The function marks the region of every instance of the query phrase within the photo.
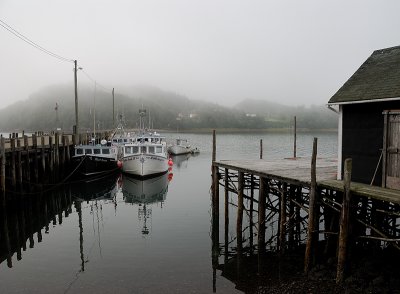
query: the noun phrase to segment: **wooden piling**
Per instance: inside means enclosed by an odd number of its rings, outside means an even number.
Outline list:
[[[347,253],[348,237],[350,218],[350,209],[351,195],[350,188],[352,168],[352,159],[346,159],[344,163],[344,189],[342,207],[341,211],[340,226],[339,236],[338,253],[338,261],[337,268],[336,283],[339,284],[343,282],[344,278],[346,262]]]
[[[6,189],[6,185],[5,178],[6,178],[5,173],[6,162],[5,147],[5,140],[3,136],[1,136],[0,141],[0,157],[1,161],[0,166],[0,176],[1,196],[1,206],[4,207],[5,207],[6,201],[6,192],[5,194]]]
[[[265,229],[266,207],[266,182],[265,184],[266,179],[260,177],[259,191],[258,216],[258,247],[259,253],[263,253],[265,249]]]
[[[279,231],[279,252],[283,254],[285,250],[286,244],[286,228],[287,216],[286,212],[287,194],[287,183],[283,182],[281,190],[280,203],[280,210]]]
[[[229,175],[228,170],[229,169],[225,168],[225,175],[224,173],[225,180],[224,187],[225,185],[224,194],[224,219],[225,217],[224,226],[225,224],[224,231],[225,253],[225,259],[227,263],[229,257],[228,253],[229,247]]]
[[[250,176],[250,201],[249,220],[249,224],[250,228],[249,229],[250,255],[254,254],[253,253],[253,228],[254,224],[253,221],[254,203],[254,187],[255,185],[254,180],[254,176],[252,173]]]
[[[11,181],[11,185],[14,189],[16,186],[16,145],[15,138],[12,138],[10,142],[11,144]]]
[[[53,143],[53,137],[51,136],[49,136],[49,168],[51,173],[53,172],[54,168],[54,152],[53,148],[54,150]]]
[[[314,238],[316,226],[315,221],[316,223],[316,216],[315,218],[316,213],[315,209],[316,205],[316,199],[317,195],[316,186],[316,167],[317,145],[317,138],[314,138],[313,143],[313,148],[311,166],[311,183],[309,201],[309,212],[308,219],[307,238],[305,255],[304,272],[307,273],[309,272],[312,255],[312,251],[314,246]]]
[[[44,136],[41,136],[41,160],[42,172],[42,176],[44,176],[46,171],[45,153],[45,140]]]
[[[260,139],[260,159],[264,158],[263,157],[263,141],[264,140]]]
[[[213,137],[212,152],[212,162],[215,162],[216,160],[216,132],[217,131],[213,130]]]
[[[19,150],[17,152],[17,160],[18,172],[17,177],[18,183],[21,189],[22,185],[23,174],[22,159],[22,152],[20,146],[21,148],[21,143],[19,139],[17,141],[17,146]]]
[[[297,151],[297,120],[295,115],[294,117],[294,140],[293,153],[293,157],[296,158],[297,154],[296,155]]]
[[[239,171],[238,174],[238,198],[237,219],[236,229],[237,233],[237,251],[239,255],[241,254],[242,250],[242,242],[243,238],[242,233],[243,215],[244,205],[243,199],[244,197],[244,173]]]
[[[29,143],[28,136],[26,135],[23,136],[24,140],[24,149],[26,154],[25,155],[25,173],[27,182],[30,182],[30,160],[29,147]]]
[[[289,210],[288,229],[288,246],[290,250],[293,249],[294,245],[294,221],[295,209],[293,200],[295,199],[295,194],[296,188],[294,185],[290,185],[289,192],[288,196],[289,196],[288,202]]]
[[[66,151],[66,162],[69,163],[70,161],[70,145],[69,136],[67,136],[66,139],[67,148]]]
[[[39,170],[38,155],[38,151],[37,147],[38,147],[37,141],[37,137],[36,134],[33,134],[32,137],[33,146],[34,154],[34,173],[35,183],[38,183],[39,179],[39,175],[38,170]]]

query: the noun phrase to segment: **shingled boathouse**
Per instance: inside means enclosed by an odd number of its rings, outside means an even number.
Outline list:
[[[352,180],[358,182],[391,188],[400,189],[400,46],[376,50],[329,100],[328,106],[336,105],[339,109],[338,142],[338,179],[343,179],[343,166],[345,158],[353,158]]]

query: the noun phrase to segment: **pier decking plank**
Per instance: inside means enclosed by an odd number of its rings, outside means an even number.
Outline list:
[[[279,180],[284,180],[293,183],[300,183],[304,185],[310,185],[311,179],[311,169],[310,164],[311,160],[308,158],[287,158],[280,160],[223,160],[217,161],[213,164],[222,168],[234,169],[234,170],[251,173],[262,177],[266,177]],[[330,158],[317,158],[317,182],[320,181],[332,179],[336,179],[337,171],[337,160]]]
[[[221,160],[214,162],[216,166],[253,174],[259,176],[279,180],[283,180],[287,182],[297,184],[299,183],[305,186],[309,186],[311,181],[311,162],[310,158],[288,158],[279,160]],[[324,188],[334,189],[339,191],[343,191],[343,181],[337,179],[337,160],[330,158],[317,158],[317,185]],[[351,191],[353,194],[374,199],[400,204],[400,191],[355,182],[351,182]]]

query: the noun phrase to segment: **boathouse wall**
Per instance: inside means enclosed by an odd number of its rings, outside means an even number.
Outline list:
[[[400,101],[390,101],[386,102],[376,102],[348,104],[342,105],[342,152],[341,165],[343,166],[345,158],[353,158],[353,168],[352,179],[357,182],[370,184],[372,180],[379,161],[383,144],[384,123],[383,110],[400,109]],[[381,186],[382,180],[382,161],[377,170],[373,185]]]

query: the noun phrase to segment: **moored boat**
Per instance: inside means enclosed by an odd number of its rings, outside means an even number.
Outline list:
[[[168,152],[173,155],[179,155],[188,154],[192,152],[192,149],[187,139],[183,139],[180,138],[176,139],[176,143],[168,147]]]
[[[140,134],[135,138],[134,142],[128,143],[123,146],[121,159],[122,163],[122,171],[125,173],[141,177],[153,176],[167,172],[168,168],[168,157],[167,155],[165,138],[155,132],[153,133]]]
[[[86,176],[93,176],[119,169],[118,168],[118,147],[112,145],[105,140],[102,140],[102,144],[96,144],[78,145],[74,147],[74,153],[72,156],[72,161],[74,162],[78,172]]]
[[[146,112],[145,110],[140,110],[140,119],[141,119],[139,132],[130,142],[123,145],[120,149],[120,158],[122,162],[122,172],[135,176],[142,177],[147,177],[159,175],[167,172],[168,168],[168,157],[165,137],[156,132],[149,132],[144,129],[143,118]]]

